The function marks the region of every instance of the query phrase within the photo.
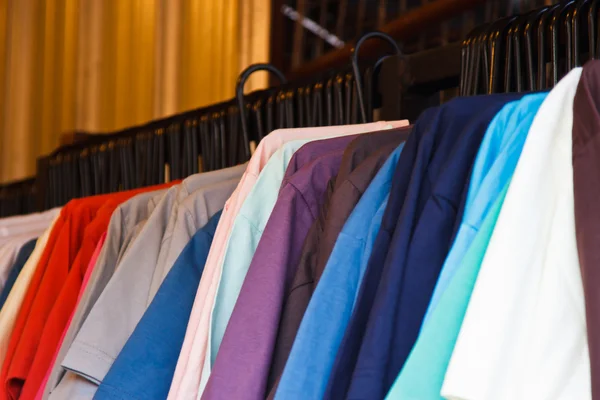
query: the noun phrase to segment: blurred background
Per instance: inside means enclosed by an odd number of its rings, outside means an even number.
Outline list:
[[[312,65],[333,59],[364,33],[375,30],[395,31],[405,53],[411,53],[462,40],[475,25],[552,3],[547,0],[487,0],[457,1],[457,12],[430,19],[438,22],[412,30],[410,23],[415,13],[432,11],[431,4],[440,0],[5,0],[0,0],[0,183],[34,175],[37,158],[76,138],[76,132],[106,133],[232,98],[238,74],[249,64],[269,61],[293,79],[308,74]],[[267,76],[256,74],[245,87],[247,92],[268,86]]]

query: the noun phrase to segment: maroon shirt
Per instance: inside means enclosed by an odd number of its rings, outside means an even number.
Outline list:
[[[574,100],[573,131],[573,167],[576,237],[584,290],[590,362],[591,367],[592,399],[600,399],[600,209],[599,205],[600,197],[600,61],[590,61],[584,67]]]

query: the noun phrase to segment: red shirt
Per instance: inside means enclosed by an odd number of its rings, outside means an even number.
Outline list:
[[[57,223],[53,229],[48,242],[28,290],[16,321],[0,376],[5,388],[0,391],[0,399],[34,398],[52,361],[52,357],[60,340],[61,335],[74,308],[84,275],[95,248],[102,234],[106,231],[112,214],[118,205],[137,194],[147,191],[158,190],[175,184],[172,183],[129,191],[72,200],[63,209],[59,220],[62,224]],[[55,240],[51,246],[51,241],[55,236]],[[45,259],[46,253],[51,254]]]

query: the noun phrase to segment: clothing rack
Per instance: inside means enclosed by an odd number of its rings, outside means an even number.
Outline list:
[[[463,42],[408,56],[392,56],[383,60],[379,79],[382,96],[381,119],[408,118],[413,122],[424,108],[438,104],[455,95],[463,96],[485,94],[546,90],[551,88],[574,67],[582,66],[588,60],[597,59],[600,54],[600,32],[598,28],[600,0],[570,0],[537,9],[522,15],[513,15],[475,28]]]
[[[0,212],[4,215],[43,210],[64,204],[72,198],[131,189],[186,177],[201,170],[208,171],[238,164],[249,159],[251,143],[257,144],[272,129],[347,124],[365,122],[356,93],[364,93],[367,118],[372,119],[374,109],[380,109],[376,119],[391,120],[405,118],[414,121],[425,108],[439,104],[459,94],[463,95],[545,89],[552,87],[567,71],[600,53],[597,26],[599,0],[578,0],[564,2],[519,16],[508,17],[474,29],[463,42],[411,55],[396,53],[360,68],[362,90],[357,90],[356,76],[350,65],[341,69],[324,71],[311,78],[289,83],[270,66],[252,67],[241,74],[248,74],[255,70],[268,69],[282,78],[279,86],[251,93],[245,96],[108,134],[96,134],[81,142],[61,147],[48,156],[38,159],[36,178],[0,186]],[[245,106],[243,123],[239,111],[239,103]]]

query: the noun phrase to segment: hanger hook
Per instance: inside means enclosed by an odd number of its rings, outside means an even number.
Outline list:
[[[352,50],[351,60],[355,79],[360,110],[363,124],[367,122],[365,102],[364,102],[362,82],[360,75],[358,64],[358,55],[360,48],[365,41],[372,38],[379,38],[388,42],[393,47],[395,54],[401,56],[403,55],[396,41],[390,36],[382,32],[375,31],[363,35],[357,42],[355,46]]]
[[[244,96],[243,92],[245,84],[250,75],[257,71],[266,71],[270,72],[276,76],[282,85],[287,83],[287,80],[282,72],[271,64],[261,63],[253,64],[242,71],[238,78],[236,85],[236,95],[241,119],[245,154],[247,161],[250,157],[248,123],[246,119],[244,107]]]

